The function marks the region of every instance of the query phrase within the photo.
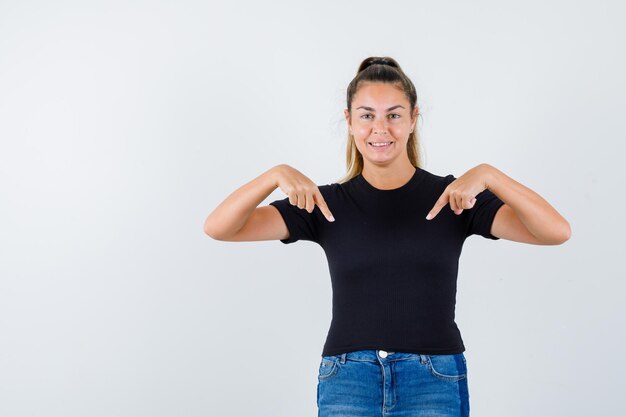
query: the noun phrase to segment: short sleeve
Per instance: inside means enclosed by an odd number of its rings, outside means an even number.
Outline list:
[[[277,208],[284,220],[289,232],[289,238],[279,240],[285,244],[293,243],[299,240],[306,240],[318,243],[318,235],[317,224],[315,220],[316,211],[319,209],[315,206],[314,211],[310,214],[306,209],[302,209],[291,204],[288,197],[281,200],[275,200],[269,204]]]
[[[466,236],[477,234],[489,239],[496,240],[501,239],[491,234],[491,227],[497,211],[505,203],[487,188],[476,196],[476,201],[473,208],[469,210],[469,219],[468,230]]]
[[[498,210],[505,203],[494,194],[488,188],[476,195],[476,201],[471,209],[465,209],[464,212],[467,212],[467,222],[466,237],[476,234],[492,240],[499,240],[500,238],[491,234],[491,227],[496,214]],[[453,176],[449,174],[446,178],[448,184],[457,179]]]

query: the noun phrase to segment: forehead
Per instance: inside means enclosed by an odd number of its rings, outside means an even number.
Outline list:
[[[409,102],[400,86],[396,84],[377,82],[366,82],[359,85],[352,102],[354,108],[358,107],[362,105],[370,107],[377,107],[386,108],[391,106],[400,104],[407,108],[408,108]]]

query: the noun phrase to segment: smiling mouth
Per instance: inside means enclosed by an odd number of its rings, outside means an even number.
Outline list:
[[[374,148],[379,149],[383,149],[387,148],[393,144],[395,142],[393,141],[389,141],[385,142],[368,142],[368,144]]]

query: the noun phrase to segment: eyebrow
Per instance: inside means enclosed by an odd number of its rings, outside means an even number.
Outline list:
[[[374,109],[370,107],[364,106],[361,106],[357,107],[357,110],[362,108],[365,110],[370,111],[374,111]],[[395,105],[397,106],[393,106],[387,109],[387,111],[389,111],[393,110],[397,108],[403,108],[404,110],[404,107],[400,105]]]

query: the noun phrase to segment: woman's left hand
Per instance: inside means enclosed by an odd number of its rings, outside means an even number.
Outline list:
[[[481,164],[472,168],[448,185],[426,217],[428,221],[436,216],[445,205],[449,203],[451,208],[455,214],[460,215],[464,209],[471,209],[474,205],[477,195],[488,187],[487,183],[490,173],[489,171],[491,167],[487,164]]]

